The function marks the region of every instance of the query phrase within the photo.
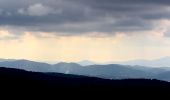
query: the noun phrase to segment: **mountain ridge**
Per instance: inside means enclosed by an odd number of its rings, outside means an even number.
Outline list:
[[[155,68],[164,67],[169,67],[170,70],[170,58],[168,55],[167,57],[157,58],[159,59],[147,60],[141,59],[133,60],[118,62],[109,62],[111,63],[115,63],[125,65],[137,66],[135,65],[142,66],[146,66]]]
[[[108,79],[133,79],[140,78],[151,79],[155,78],[161,80],[165,80],[164,78],[161,78],[157,75],[162,75],[160,74],[170,70],[167,69],[169,68],[151,68],[143,66],[136,66],[124,65],[116,64],[100,65],[96,65],[82,66],[76,63],[68,63],[62,62],[55,64],[50,64],[39,62],[31,61],[21,59],[23,60],[8,61],[0,62],[0,66],[11,68],[23,69],[28,71],[39,72],[48,72],[55,73],[55,72],[59,73],[70,74],[79,75],[83,75],[87,76],[103,78]],[[170,78],[166,78],[166,80],[166,81],[170,81]]]
[[[77,95],[85,97],[88,96],[96,96],[98,97],[103,96],[106,98],[105,96],[112,96],[116,94],[119,94],[124,95],[122,94],[141,92],[145,91],[142,95],[146,93],[147,92],[150,94],[149,92],[154,91],[153,92],[162,90],[161,93],[166,90],[170,90],[170,83],[165,81],[162,81],[154,79],[150,80],[151,79],[132,79],[114,80],[104,79],[92,77],[83,76],[67,74],[53,73],[48,73],[34,72],[16,69],[12,68],[8,68],[0,67],[0,79],[1,83],[0,88],[1,95],[8,95],[7,97],[12,95],[19,96],[20,98],[21,95],[25,97],[25,96],[32,97],[39,96],[37,97],[52,96],[59,97],[60,95],[63,99],[63,96],[77,96]]]

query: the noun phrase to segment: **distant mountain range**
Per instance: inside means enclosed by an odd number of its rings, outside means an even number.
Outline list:
[[[138,59],[136,60],[122,61],[118,62],[118,60],[116,63],[116,61],[104,63],[100,63],[94,62],[87,60],[82,61],[78,62],[77,63],[83,66],[91,65],[98,64],[98,65],[101,64],[99,65],[114,64],[119,64],[124,65],[137,66],[135,65],[141,66],[145,66],[157,68],[162,67],[167,67],[168,68],[169,67],[170,69],[170,57],[164,57],[162,58],[151,60]]]
[[[83,66],[79,64],[75,63],[68,63],[62,62],[55,64],[51,64],[39,62],[32,61],[26,60],[1,60],[0,62],[0,66],[3,67],[12,68],[23,69],[28,71],[41,72],[48,72],[70,74],[78,75],[82,75],[96,77],[108,79],[132,79],[142,78],[151,79],[156,79],[170,81],[170,69],[167,67],[154,68],[150,67],[140,66],[135,66],[115,64],[99,65],[91,65]]]
[[[139,59],[135,60],[123,61],[118,61],[120,62],[116,61],[104,63],[94,62],[89,60],[85,60],[77,62],[74,62],[82,66],[97,65],[101,65],[116,64],[126,65],[135,66],[144,66],[156,68],[162,67],[161,68],[163,67],[164,68],[170,69],[170,58],[168,55],[167,57],[159,58],[160,59],[149,60]],[[0,62],[9,61],[17,61],[17,59],[0,59]],[[51,63],[54,64],[54,63],[55,62]],[[61,62],[56,62],[59,63]],[[24,60],[23,58],[22,60]]]
[[[76,62],[79,64],[83,66],[93,65],[97,64],[97,63],[87,60],[82,60],[84,61]]]
[[[23,69],[29,71],[43,72],[47,72],[50,71],[51,65],[46,63],[37,62],[26,60],[13,60],[11,61],[4,61],[0,62],[0,66],[5,67],[12,68]]]
[[[82,66],[78,64],[74,63],[67,63],[63,62],[51,65],[51,64],[44,63],[31,61],[27,60],[16,60],[14,61],[8,61],[0,62],[0,66],[5,67],[12,68],[23,69],[28,71],[43,72],[56,72],[68,74],[84,75],[88,76],[92,76],[104,78],[118,79],[125,78],[142,78],[149,75],[148,74],[143,71],[133,68],[132,68],[128,66],[112,64],[108,65],[96,65]]]
[[[134,66],[135,65],[143,66],[154,67],[158,67],[156,68],[161,67],[170,67],[170,57],[163,57],[163,58],[151,60],[134,60],[122,62],[109,62],[112,63],[116,64],[115,63],[117,64],[128,65]]]
[[[9,61],[15,61],[15,59],[0,59],[0,62]]]

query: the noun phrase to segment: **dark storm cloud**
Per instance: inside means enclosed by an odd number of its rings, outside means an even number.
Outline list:
[[[23,27],[27,31],[39,31],[54,32],[58,32],[69,33],[65,35],[82,34],[88,32],[104,32],[109,34],[113,34],[116,32],[124,32],[129,31],[127,32],[140,31],[151,30],[155,28],[154,22],[163,19],[170,19],[170,0],[0,0],[0,26]]]

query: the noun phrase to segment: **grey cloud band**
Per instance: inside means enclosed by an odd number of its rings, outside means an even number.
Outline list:
[[[59,32],[68,33],[68,35],[82,34],[88,32],[103,32],[107,34],[114,34],[117,32],[123,32],[144,31],[151,30],[155,28],[154,22],[159,20],[166,19],[170,19],[170,0],[0,0],[0,26],[23,27],[27,31],[36,31],[55,32]]]

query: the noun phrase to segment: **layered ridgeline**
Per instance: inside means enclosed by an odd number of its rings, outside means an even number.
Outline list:
[[[132,66],[137,65],[142,66],[157,67],[170,67],[170,57],[164,57],[162,58],[150,60],[146,60],[142,59],[133,60],[122,62],[108,62],[111,63],[115,63],[125,65],[131,65]]]
[[[4,67],[11,68],[23,69],[27,71],[42,72],[54,72],[67,74],[82,75],[96,77],[110,79],[137,79],[141,78],[148,79],[156,79],[170,81],[170,72],[169,68],[164,67],[160,68],[155,68],[139,66],[120,65],[118,64],[99,65],[92,65],[82,66],[76,63],[67,63],[63,62],[55,64],[50,64],[32,61],[26,60],[5,60],[0,61],[0,66]]]

